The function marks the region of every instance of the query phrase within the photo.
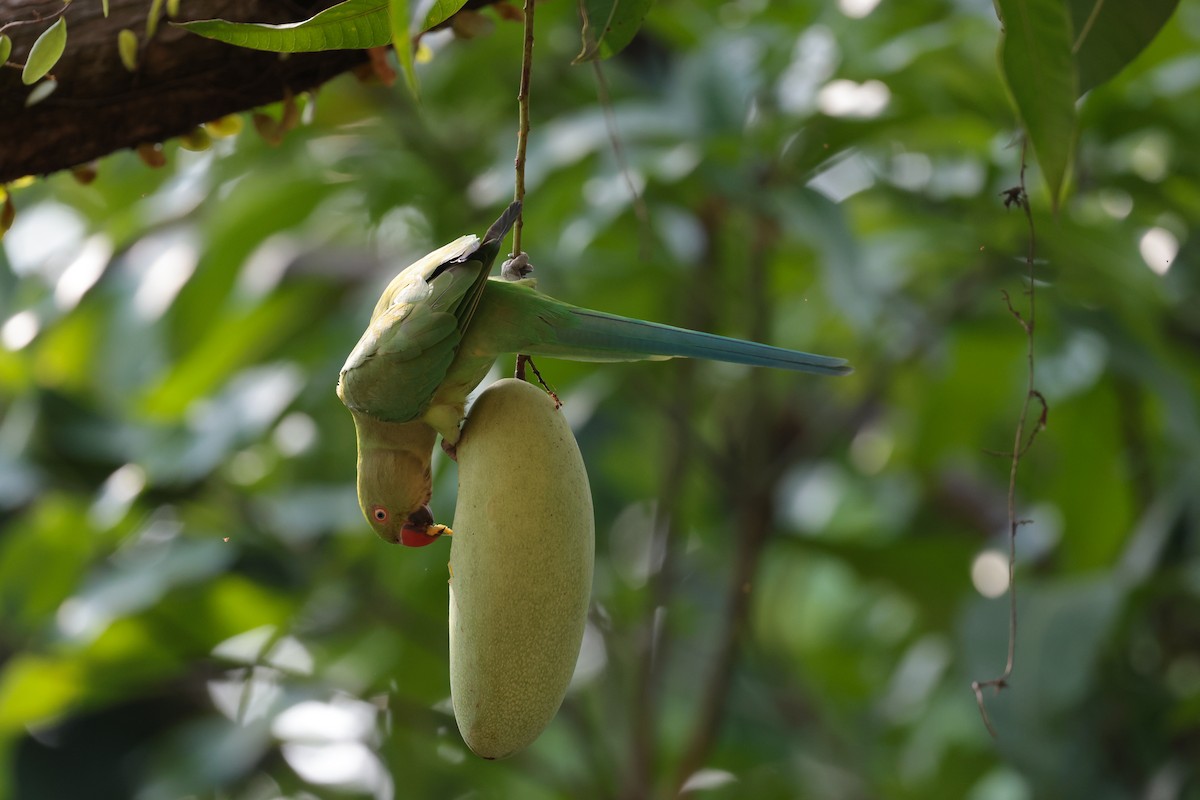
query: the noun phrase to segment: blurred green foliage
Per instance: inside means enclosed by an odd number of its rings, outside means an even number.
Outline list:
[[[471,757],[458,737],[448,705],[445,546],[403,551],[373,538],[355,506],[353,425],[333,393],[338,370],[390,275],[434,246],[486,225],[511,194],[520,26],[503,22],[475,41],[443,41],[421,73],[422,107],[402,92],[341,79],[320,91],[305,123],[273,149],[248,130],[199,154],[167,144],[169,166],[151,171],[129,152],[105,160],[91,186],[60,174],[14,193],[18,212],[0,259],[0,798],[604,797],[670,794],[698,734],[713,734],[693,780],[699,797],[823,798],[1200,798],[1200,275],[1195,231],[1200,220],[1200,8],[1186,3],[1129,69],[1082,100],[1074,184],[1057,216],[1029,167],[1037,257],[1036,384],[1049,402],[1049,424],[1022,462],[1018,489],[1020,622],[1012,687],[986,700],[999,737],[990,739],[968,686],[1003,669],[1008,603],[979,593],[1007,554],[1007,457],[1026,380],[1025,338],[1000,296],[1004,289],[1025,312],[1026,221],[1000,195],[1018,182],[1022,155],[996,63],[997,22],[989,3],[677,2],[655,6],[640,37],[605,67],[627,175],[614,149],[590,65],[569,67],[580,46],[573,4],[539,7],[524,242],[544,291],[581,305],[851,358],[856,374],[830,381],[705,364],[538,365],[562,397],[589,466],[599,519],[594,607],[575,685],[556,721],[528,752],[498,764]],[[454,506],[455,467],[439,458],[434,504],[444,518]],[[710,678],[727,641],[738,645],[726,684]],[[748,598],[746,625],[726,630],[731,598]],[[642,190],[645,215],[634,209],[626,179]],[[715,726],[698,721],[715,701]]]

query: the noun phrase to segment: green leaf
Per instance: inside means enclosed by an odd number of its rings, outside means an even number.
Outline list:
[[[608,58],[619,52],[627,46],[639,29],[654,0],[582,0],[580,8],[584,15],[582,31],[583,47],[572,63]]]
[[[195,398],[209,393],[238,370],[271,354],[280,344],[304,329],[307,320],[317,313],[329,293],[323,287],[306,285],[287,292],[279,291],[259,306],[214,318],[205,336],[185,355],[180,358],[157,386],[151,389],[144,398],[142,408],[146,415],[156,420],[178,419]]]
[[[1137,3],[1106,2],[1102,0],[1067,0],[1075,34],[1074,48],[1079,80],[1078,92],[1082,94],[1114,77],[1123,69],[1154,39],[1178,6],[1178,0],[1147,0]]]
[[[467,0],[435,0],[425,17],[423,24],[423,30],[429,30],[446,21],[460,10],[465,4]]]
[[[12,41],[10,37],[6,35],[0,35],[0,65],[6,62],[11,54],[12,48]]]
[[[86,692],[86,685],[81,666],[73,661],[23,653],[8,661],[0,678],[0,732],[9,733],[22,730],[28,724],[47,721],[60,715]]]
[[[998,0],[1004,26],[1000,44],[1001,70],[1050,192],[1053,207],[1057,207],[1074,146],[1076,121],[1075,102],[1078,95],[1075,63],[1071,51],[1072,41],[1070,20],[1062,0]]]
[[[163,0],[151,0],[151,4],[146,23],[146,37],[148,41],[153,38],[156,32],[162,9],[162,4]]]
[[[930,621],[939,626],[951,624],[959,609],[946,605],[945,598],[960,596],[971,591],[970,575],[964,565],[968,565],[979,550],[977,543],[959,536],[935,534],[921,537],[908,537],[886,542],[858,542],[799,537],[779,537],[780,552],[795,549],[809,559],[815,554],[825,554],[841,560],[863,579],[885,583],[901,591],[915,602]]]
[[[60,16],[58,20],[39,36],[32,46],[22,73],[22,80],[25,85],[30,85],[38,81],[48,73],[58,61],[64,52],[67,39],[66,19]]]
[[[414,61],[408,0],[389,0],[388,9],[389,24],[392,36],[392,44],[407,85],[414,98],[418,96],[418,89]]]
[[[130,72],[136,71],[138,59],[138,43],[136,35],[131,29],[122,29],[118,35],[118,49],[120,58],[126,69]]]
[[[387,0],[347,0],[301,22],[276,25],[256,23],[235,23],[220,19],[173,23],[199,35],[242,47],[277,52],[309,52],[342,49],[362,49],[388,45],[393,38],[388,19],[389,7]]]

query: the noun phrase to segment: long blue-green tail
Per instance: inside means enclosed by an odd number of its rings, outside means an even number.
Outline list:
[[[568,306],[551,317],[541,317],[553,330],[552,335],[524,350],[531,355],[557,356],[574,360],[615,361],[678,357],[695,358],[828,375],[844,375],[853,371],[844,359],[797,351],[578,308]]]

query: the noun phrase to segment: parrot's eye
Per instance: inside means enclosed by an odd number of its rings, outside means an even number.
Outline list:
[[[372,507],[371,515],[377,522],[384,523],[388,521],[389,517],[388,511],[382,506],[376,506]]]

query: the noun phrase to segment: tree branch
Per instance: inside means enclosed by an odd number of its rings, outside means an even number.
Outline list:
[[[659,696],[670,653],[670,638],[658,622],[661,612],[669,607],[675,592],[683,527],[679,519],[688,468],[702,444],[695,434],[694,414],[697,384],[695,362],[689,359],[678,359],[673,366],[672,402],[662,410],[671,423],[663,444],[665,454],[650,551],[659,561],[659,567],[648,577],[646,619],[637,644],[637,661],[631,709],[630,762],[622,796],[631,800],[651,796],[659,758],[658,739]],[[697,273],[682,285],[684,314],[680,324],[695,330],[709,330],[714,326],[714,296],[709,290],[720,264],[717,240],[725,210],[723,203],[709,198],[699,209],[698,216],[705,232],[705,251],[696,264]]]
[[[726,459],[718,484],[726,488],[735,526],[731,533],[736,543],[735,563],[727,585],[725,617],[710,671],[698,701],[698,710],[691,736],[676,767],[673,797],[681,793],[689,778],[706,764],[719,736],[751,610],[751,592],[774,522],[774,497],[785,463],[774,457],[790,444],[788,437],[780,435],[775,423],[780,417],[778,408],[772,408],[766,389],[766,375],[756,369],[747,379],[748,389],[744,412],[739,415],[747,427],[740,437],[730,432],[729,448],[743,450],[738,458]],[[763,341],[769,329],[771,304],[767,287],[768,258],[778,235],[772,220],[759,216],[753,220],[755,229],[746,258],[746,277],[749,306],[756,310],[748,333],[752,339]]]
[[[73,2],[65,12],[69,32],[65,54],[51,72],[59,85],[52,95],[29,108],[24,107],[30,88],[21,83],[19,68],[0,70],[0,184],[30,174],[45,174],[82,164],[121,149],[162,141],[189,132],[199,124],[281,99],[285,94],[306,91],[367,60],[365,51],[335,51],[281,55],[240,48],[205,39],[165,24],[158,25],[154,37],[147,42],[145,32],[150,0],[112,0],[109,18],[103,17],[100,2]],[[234,21],[287,22],[300,20],[331,4],[334,0],[301,0],[282,4],[259,0],[194,0],[182,5],[182,19],[221,18]],[[63,7],[61,0],[0,0],[0,21],[47,19]],[[9,63],[23,64],[30,47],[49,23],[15,25],[8,30],[15,44]],[[137,34],[140,45],[137,71],[130,73],[120,61],[117,44],[118,31],[128,28]]]

